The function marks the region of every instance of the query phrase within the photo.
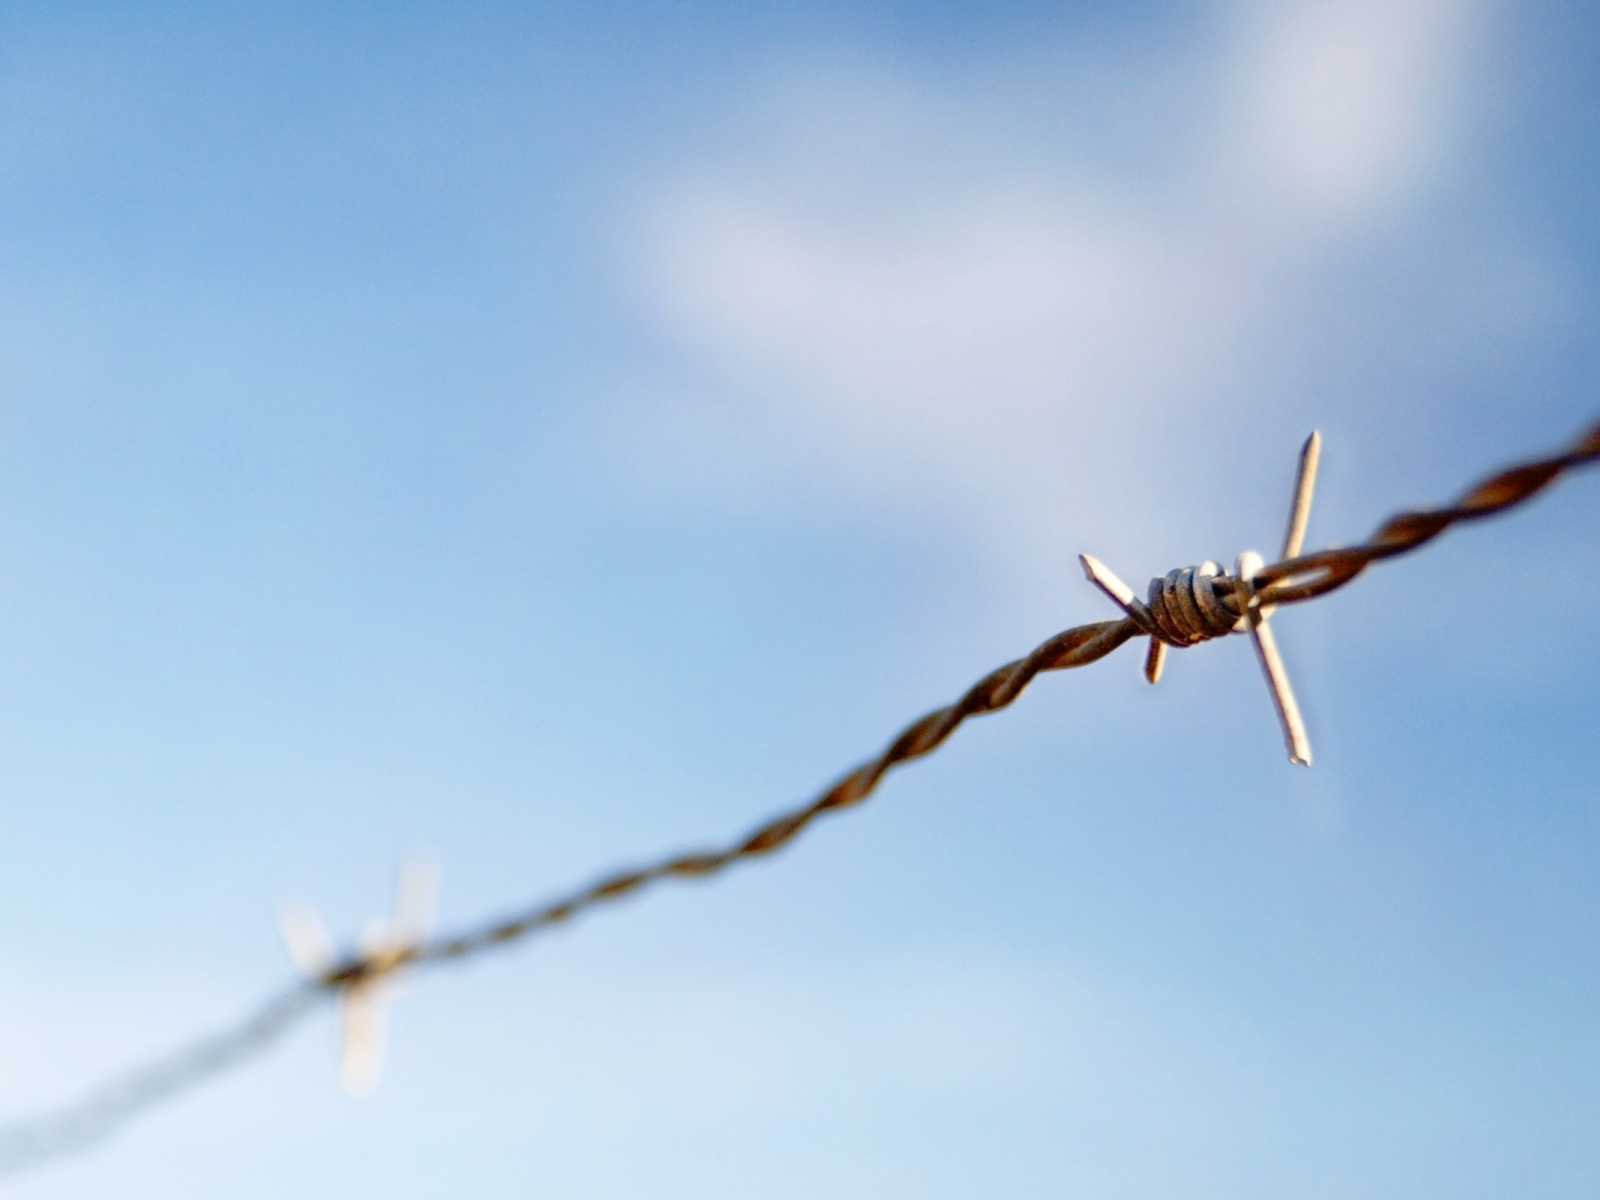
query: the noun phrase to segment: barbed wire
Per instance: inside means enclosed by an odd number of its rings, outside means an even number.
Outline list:
[[[1569,471],[1600,460],[1600,423],[1562,453],[1510,467],[1480,481],[1447,507],[1396,514],[1362,544],[1297,555],[1309,497],[1307,458],[1315,471],[1315,440],[1308,444],[1284,558],[1268,566],[1242,554],[1238,574],[1229,577],[1211,562],[1152,579],[1145,604],[1099,564],[1085,555],[1085,569],[1127,613],[1123,618],[1078,626],[1051,637],[1026,656],[988,673],[953,704],[928,713],[904,729],[879,755],[855,768],[811,801],[777,816],[723,848],[679,854],[648,866],[617,872],[557,899],[456,935],[347,957],[266,1003],[244,1022],[114,1079],[64,1108],[0,1127],[0,1173],[9,1174],[84,1149],[105,1139],[135,1116],[264,1051],[324,1000],[348,994],[404,968],[453,961],[519,940],[668,879],[703,879],[780,849],[820,817],[856,806],[868,798],[890,770],[934,751],[969,718],[1006,709],[1040,673],[1077,668],[1099,661],[1136,636],[1151,638],[1152,683],[1160,672],[1158,646],[1186,647],[1231,632],[1257,632],[1273,607],[1316,599],[1348,584],[1372,563],[1417,549],[1457,523],[1484,518],[1525,502]]]

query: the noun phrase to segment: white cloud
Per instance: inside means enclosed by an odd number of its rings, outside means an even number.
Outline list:
[[[1450,138],[1451,100],[1475,6],[1458,0],[1313,0],[1293,5],[1265,5],[1256,14],[1241,65],[1243,154],[1259,153],[1284,202],[1345,216],[1391,202],[1425,180]]]
[[[1325,378],[1330,338],[1349,342],[1339,362],[1418,362],[1417,373],[1453,371],[1495,338],[1506,353],[1550,286],[1548,265],[1496,232],[1442,247],[1420,227],[1422,202],[1448,179],[1470,90],[1473,0],[1306,0],[1224,13],[1228,37],[1197,44],[1187,60],[1023,55],[974,78],[919,82],[891,72],[798,72],[776,85],[742,143],[720,149],[651,190],[639,269],[641,302],[678,356],[642,387],[649,399],[630,415],[635,454],[656,463],[659,484],[723,503],[804,498],[963,531],[992,567],[1058,571],[1068,550],[1133,543],[1141,554],[1196,557],[1194,526],[1172,530],[1175,503],[1186,519],[1240,499],[1239,471],[1264,489],[1242,503],[1277,508],[1299,436],[1343,400]],[[1492,273],[1470,289],[1459,288],[1463,257]],[[1242,545],[1220,544],[1203,552],[1230,558]]]

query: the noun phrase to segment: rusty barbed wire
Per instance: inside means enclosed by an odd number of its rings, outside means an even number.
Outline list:
[[[1298,555],[1309,498],[1307,458],[1315,471],[1315,434],[1307,447],[1283,559],[1267,566],[1247,551],[1233,577],[1210,562],[1154,579],[1145,605],[1095,560],[1083,556],[1091,577],[1128,612],[1122,619],[1086,624],[1055,635],[1026,656],[988,673],[954,703],[924,715],[901,732],[880,754],[851,771],[810,802],[780,814],[724,848],[679,854],[648,866],[617,872],[563,897],[457,935],[346,957],[273,999],[243,1023],[113,1080],[68,1107],[0,1128],[0,1173],[9,1174],[102,1141],[139,1113],[263,1051],[322,1001],[351,992],[405,968],[455,960],[518,940],[668,879],[701,879],[782,848],[818,818],[863,803],[891,769],[933,752],[969,718],[1005,709],[1042,673],[1081,667],[1102,659],[1136,636],[1151,638],[1152,683],[1160,670],[1156,646],[1188,646],[1233,632],[1254,632],[1272,607],[1317,599],[1353,581],[1369,564],[1419,548],[1456,523],[1487,517],[1529,500],[1567,472],[1600,460],[1600,423],[1564,452],[1499,471],[1470,488],[1448,507],[1396,514],[1362,544]]]

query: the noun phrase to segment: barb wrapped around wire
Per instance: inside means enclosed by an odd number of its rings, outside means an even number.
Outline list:
[[[1144,672],[1151,685],[1159,682],[1168,646],[1187,647],[1235,632],[1250,634],[1276,710],[1291,764],[1311,765],[1309,737],[1268,619],[1273,607],[1260,601],[1256,578],[1264,563],[1256,552],[1246,550],[1238,556],[1235,575],[1230,579],[1214,561],[1174,571],[1150,581],[1147,604],[1140,603],[1114,573],[1087,553],[1079,557],[1087,577],[1119,605],[1150,639]],[[1321,447],[1320,435],[1314,431],[1303,446],[1280,560],[1298,555],[1307,529]]]
[[[1479,482],[1449,507],[1397,514],[1363,544],[1300,555],[1320,442],[1314,434],[1304,451],[1282,555],[1268,566],[1250,551],[1240,556],[1232,576],[1210,561],[1154,579],[1145,603],[1098,561],[1083,556],[1088,575],[1125,611],[1123,618],[1070,628],[976,682],[959,700],[910,724],[876,757],[860,765],[808,803],[779,815],[725,847],[676,855],[655,864],[616,873],[558,899],[455,936],[424,941],[422,919],[408,916],[404,888],[397,918],[370,935],[356,952],[341,961],[323,948],[325,934],[285,933],[307,978],[236,1027],[113,1080],[62,1110],[0,1127],[0,1172],[9,1173],[93,1145],[139,1113],[262,1051],[309,1011],[317,999],[341,999],[347,1016],[345,1081],[357,1091],[376,1076],[375,992],[408,966],[449,961],[512,942],[670,878],[703,878],[780,849],[820,817],[864,802],[891,769],[934,751],[969,718],[1007,708],[1041,672],[1071,669],[1100,660],[1134,637],[1149,637],[1146,676],[1157,680],[1166,648],[1191,646],[1233,632],[1252,633],[1295,759],[1297,725],[1305,763],[1310,753],[1267,621],[1274,607],[1315,599],[1347,584],[1372,563],[1420,547],[1454,524],[1492,515],[1529,499],[1568,471],[1600,460],[1600,424],[1562,453],[1510,468]]]

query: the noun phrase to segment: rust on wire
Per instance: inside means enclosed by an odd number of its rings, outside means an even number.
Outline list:
[[[900,733],[879,755],[850,772],[809,803],[779,815],[728,846],[673,856],[653,865],[616,873],[566,896],[455,936],[428,941],[386,940],[378,952],[320,964],[308,980],[271,1001],[243,1023],[107,1083],[69,1107],[0,1128],[0,1172],[11,1173],[98,1143],[135,1115],[261,1052],[310,1011],[316,1001],[366,990],[403,967],[454,960],[517,940],[668,878],[704,878],[785,846],[817,818],[862,803],[891,769],[936,750],[966,719],[1008,707],[1040,673],[1086,666],[1139,636],[1151,638],[1146,675],[1157,678],[1166,647],[1187,647],[1234,632],[1252,633],[1273,693],[1292,759],[1299,744],[1308,763],[1310,750],[1266,620],[1276,606],[1305,602],[1345,586],[1372,563],[1421,547],[1455,523],[1487,517],[1530,499],[1566,472],[1600,459],[1600,425],[1594,426],[1564,452],[1507,469],[1476,484],[1449,507],[1398,514],[1363,544],[1300,555],[1320,445],[1315,433],[1304,447],[1281,558],[1268,566],[1247,550],[1230,577],[1213,561],[1153,579],[1146,604],[1097,559],[1081,556],[1087,576],[1126,613],[1122,619],[1080,626],[1055,635],[1028,655],[988,674],[955,703],[925,715]]]

